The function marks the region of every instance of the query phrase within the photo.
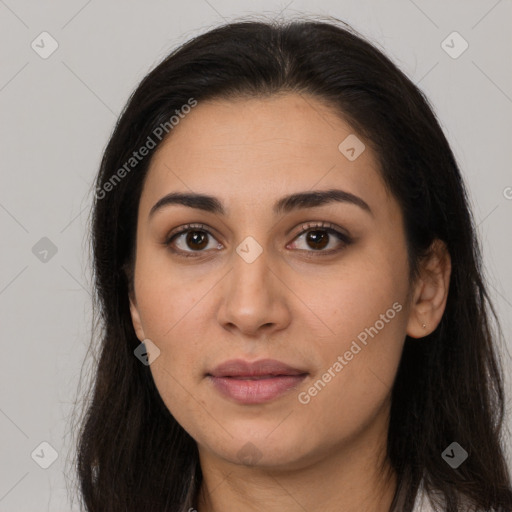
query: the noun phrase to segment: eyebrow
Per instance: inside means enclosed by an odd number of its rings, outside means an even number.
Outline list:
[[[273,211],[275,215],[282,213],[288,213],[294,210],[317,207],[335,202],[351,204],[355,205],[373,216],[373,213],[369,205],[361,198],[349,192],[338,189],[332,189],[323,191],[310,191],[291,194],[280,199],[273,205]],[[166,195],[156,202],[149,212],[149,219],[158,211],[169,205],[181,205],[215,214],[226,215],[226,211],[218,198],[209,195],[193,193],[185,193],[173,192]]]

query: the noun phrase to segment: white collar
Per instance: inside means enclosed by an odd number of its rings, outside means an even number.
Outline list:
[[[420,485],[417,493],[415,502],[413,512],[435,512],[429,499],[428,494],[424,490],[423,485]]]
[[[424,485],[424,480],[421,480],[417,493],[414,505],[413,512],[436,512],[432,505],[429,495],[425,490]],[[437,493],[439,494],[439,499],[443,504],[444,500],[441,497],[441,493]],[[435,490],[433,494],[436,494]]]

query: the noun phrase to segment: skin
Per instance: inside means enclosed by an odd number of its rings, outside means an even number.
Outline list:
[[[424,263],[420,280],[409,283],[403,218],[398,204],[383,185],[376,157],[369,144],[356,160],[350,162],[338,149],[338,144],[355,131],[330,108],[313,97],[290,93],[261,98],[200,102],[174,129],[152,159],[139,206],[133,295],[129,298],[134,330],[141,341],[148,338],[162,351],[149,368],[167,408],[198,444],[204,480],[198,506],[199,512],[261,511],[388,511],[397,484],[392,470],[384,475],[376,469],[382,461],[386,470],[385,446],[389,420],[391,386],[396,373],[406,334],[417,339],[435,330],[445,309],[451,266],[444,244],[435,245],[432,255]],[[221,395],[204,375],[216,365],[233,357],[251,360],[274,358],[310,373],[298,388],[264,404],[240,405]],[[361,197],[371,208],[373,215],[350,203],[331,203],[275,216],[271,209],[275,201],[290,193],[339,188]],[[308,404],[299,403],[298,394],[309,389],[365,329],[371,326],[397,302],[403,307]],[[228,212],[223,216],[180,205],[168,205],[149,217],[152,206],[168,192],[192,192],[217,196]],[[319,221],[329,222],[352,236],[355,242],[346,246],[332,234],[325,250],[340,248],[339,252],[324,257],[309,243],[302,225]],[[173,246],[194,257],[179,257],[163,244],[170,231],[188,223],[204,223],[209,231],[203,250],[186,243],[186,234],[174,240]],[[254,238],[264,251],[253,263],[247,263],[235,250],[248,235]],[[239,452],[244,447],[254,455],[252,461],[242,461]]]

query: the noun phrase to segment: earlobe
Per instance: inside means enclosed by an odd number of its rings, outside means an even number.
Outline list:
[[[138,339],[142,342],[146,337],[142,325],[139,312],[136,304],[134,299],[131,295],[129,298],[130,306],[130,312],[134,329]]]
[[[406,331],[408,336],[415,338],[421,338],[431,333],[436,329],[442,318],[446,305],[448,295],[451,272],[451,259],[448,249],[443,241],[436,239],[432,244],[430,252],[421,265],[420,276],[415,287]]]

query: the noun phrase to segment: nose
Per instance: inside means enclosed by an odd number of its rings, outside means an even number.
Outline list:
[[[219,324],[227,330],[233,333],[237,331],[245,336],[257,337],[271,334],[287,327],[291,320],[289,302],[291,291],[279,276],[278,264],[270,262],[265,250],[251,264],[246,261],[235,252],[233,256],[233,267],[223,281],[220,289],[221,297],[221,303],[217,315]]]

